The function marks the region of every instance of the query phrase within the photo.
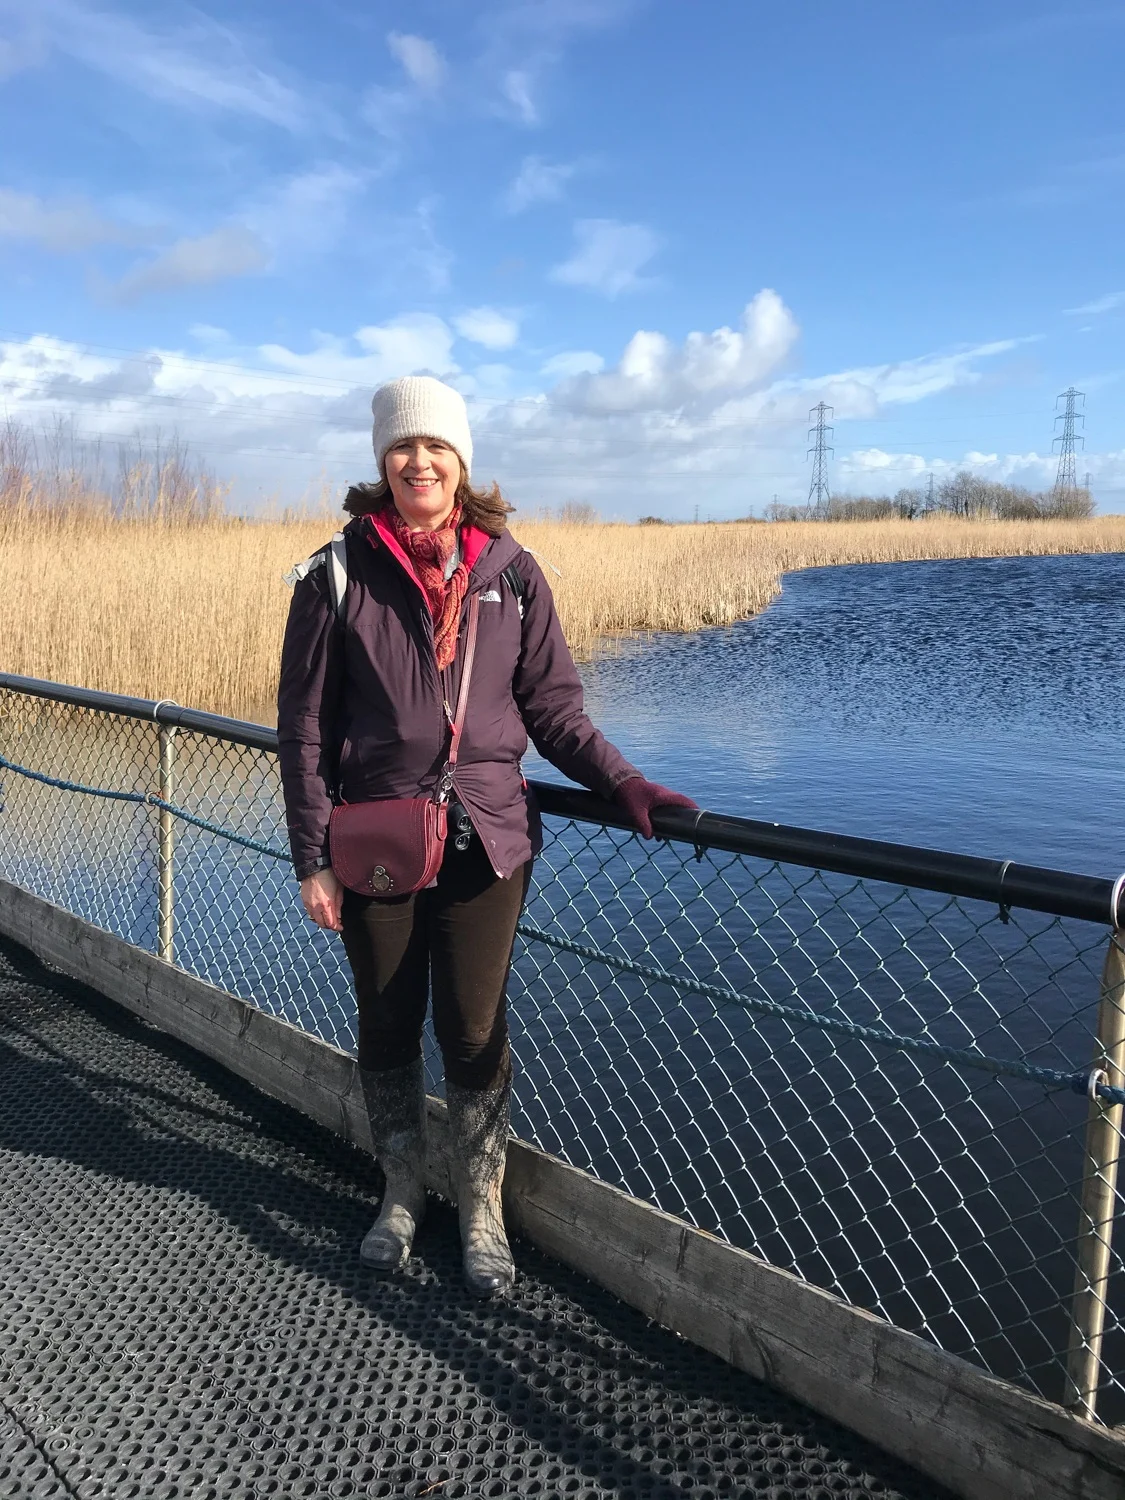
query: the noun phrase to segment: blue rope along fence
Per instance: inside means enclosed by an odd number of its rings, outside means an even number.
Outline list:
[[[613,955],[543,931],[523,921],[516,926],[522,936],[625,973],[633,974],[650,982],[667,984],[678,990],[767,1015],[891,1047],[897,1050],[925,1053],[942,1061],[1045,1084],[1050,1089],[1068,1088],[1083,1096],[1089,1092],[1089,1072],[1070,1072],[992,1058],[979,1053],[948,1047],[924,1038],[905,1036],[880,1027],[872,1027],[817,1013],[806,1008],[750,996]],[[1099,1083],[1096,1087],[1097,1095],[1112,1103],[1125,1103],[1125,1089]]]
[[[1111,1104],[1125,1104],[1125,1089],[1098,1080],[1090,1071],[1065,1071],[1002,1059],[944,1045],[928,1039],[900,1034],[885,1028],[866,1026],[837,1017],[820,1015],[808,1009],[737,992],[593,948],[520,921],[516,930],[523,938],[642,979],[650,983],[666,985],[681,993],[698,995],[718,1004],[734,1005],[742,1009],[907,1052],[922,1054],[950,1064],[1038,1083],[1050,1090],[1068,1089],[1079,1095],[1093,1094]],[[153,794],[94,787],[41,773],[13,762],[0,753],[0,768],[53,788],[114,801],[151,806],[247,850],[291,864],[290,853],[237,833]]]
[[[52,777],[12,762],[0,753],[0,770],[9,770],[26,778],[54,788],[120,802],[152,806],[192,825],[254,852],[291,863],[291,855],[287,852],[238,834],[153,794],[93,787],[64,779]]]

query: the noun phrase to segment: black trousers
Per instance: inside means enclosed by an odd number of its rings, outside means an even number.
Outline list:
[[[342,937],[355,982],[358,1011],[358,1056],[361,1069],[382,1071],[405,1066],[419,1057],[428,996],[432,986],[434,1031],[443,1056],[447,1082],[477,1090],[499,1087],[510,1075],[505,993],[517,921],[530,883],[531,860],[507,879],[497,878],[478,838],[461,852],[449,841],[435,887],[409,895],[379,899],[345,890]]]

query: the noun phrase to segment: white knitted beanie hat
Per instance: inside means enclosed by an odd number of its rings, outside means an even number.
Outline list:
[[[373,445],[380,476],[385,479],[384,458],[389,448],[404,438],[430,437],[441,440],[454,449],[460,459],[466,479],[470,473],[473,447],[464,399],[458,391],[431,376],[408,376],[387,383],[377,389],[372,399],[373,427]]]

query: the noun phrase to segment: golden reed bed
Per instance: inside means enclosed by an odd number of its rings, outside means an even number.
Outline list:
[[[289,594],[281,574],[328,538],[332,519],[258,522],[219,519],[188,524],[115,519],[76,512],[59,516],[0,508],[0,670],[181,703],[241,717],[271,719],[276,665]],[[1125,515],[1072,521],[893,520],[859,523],[740,523],[719,525],[639,526],[522,521],[513,517],[513,533],[563,576],[547,568],[569,641],[578,656],[589,656],[619,633],[693,630],[747,619],[770,604],[786,571],[829,564],[979,557],[1125,551]]]

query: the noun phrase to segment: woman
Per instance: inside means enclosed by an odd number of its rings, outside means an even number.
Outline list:
[[[581,687],[545,577],[506,529],[507,506],[496,487],[478,490],[469,483],[473,444],[461,394],[431,377],[408,377],[383,386],[373,396],[373,442],[380,480],[352,488],[345,499],[347,584],[341,616],[334,607],[324,553],[317,554],[296,584],[283,646],[278,705],[279,754],[292,853],[305,911],[318,926],[341,933],[355,982],[358,1010],[358,1060],[375,1149],[387,1181],[379,1216],[360,1247],[363,1261],[382,1270],[404,1265],[424,1210],[425,1112],[421,1042],[429,988],[445,1071],[450,1133],[467,1284],[481,1296],[508,1291],[515,1275],[500,1208],[512,1086],[504,995],[517,922],[540,841],[539,821],[520,771],[528,737],[560,771],[622,806],[647,838],[653,807],[695,807],[688,799],[648,781],[597,731],[584,712]],[[431,794],[447,757],[464,652],[466,604],[477,594],[478,642],[450,802],[450,836],[435,884],[414,894],[367,897],[344,887],[330,866],[327,826],[335,801],[358,803]]]

